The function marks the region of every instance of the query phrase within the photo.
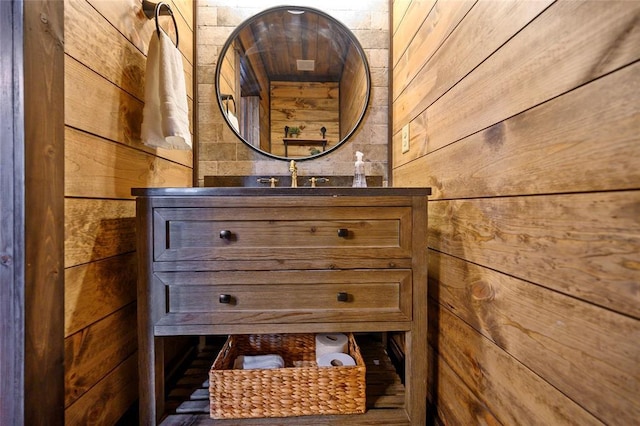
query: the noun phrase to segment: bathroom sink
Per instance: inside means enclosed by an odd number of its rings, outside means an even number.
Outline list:
[[[281,188],[286,187],[291,187],[291,175],[254,175],[252,176],[204,176],[204,187],[263,187],[267,188],[271,186],[271,178],[276,178],[275,187]],[[297,182],[299,187],[312,187],[311,177],[316,177],[316,187],[320,188],[337,187],[343,188],[352,186],[353,176],[298,176]],[[382,187],[382,176],[367,176],[367,184],[371,187]]]

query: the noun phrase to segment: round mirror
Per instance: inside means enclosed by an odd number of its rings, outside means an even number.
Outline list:
[[[218,103],[228,125],[251,148],[270,157],[285,160],[306,160],[324,155],[337,148],[353,134],[362,120],[369,102],[371,83],[369,69],[363,49],[355,37],[344,25],[325,13],[312,8],[295,6],[279,6],[262,12],[244,22],[233,32],[221,51],[216,69],[216,87]]]

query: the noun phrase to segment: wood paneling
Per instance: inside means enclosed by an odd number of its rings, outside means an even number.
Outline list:
[[[192,171],[193,157],[190,151],[166,150],[147,147],[140,139],[148,42],[155,34],[155,22],[144,17],[140,0],[67,0],[65,4],[65,81],[64,100],[65,148],[64,203],[65,221],[65,336],[65,424],[114,424],[137,398],[136,331],[136,298],[135,207],[130,193],[132,187],[159,186],[190,186],[193,180]],[[189,119],[193,124],[193,2],[186,0],[168,1],[173,10],[177,23],[190,108]],[[170,16],[161,16],[160,24],[175,40],[175,30]]]
[[[480,401],[498,420],[500,424],[557,425],[593,425],[601,423],[581,407],[507,353],[483,336],[478,335],[469,325],[462,321],[445,308],[440,308],[436,318],[430,316],[429,320],[437,322],[439,330],[437,338],[438,352],[444,361]],[[431,309],[432,314],[437,310]]]
[[[431,10],[436,3],[436,0],[423,0],[419,1],[393,1],[393,11],[394,19],[393,24],[392,51],[392,65],[395,67],[399,59],[404,53],[411,41],[416,35],[416,29],[420,28]]]
[[[338,140],[342,140],[346,137],[348,133],[353,131],[356,124],[365,111],[367,96],[367,88],[371,89],[369,78],[360,56],[352,44],[349,50],[339,87],[339,94],[340,98],[339,103],[340,112],[339,121],[339,128],[340,132]]]
[[[637,320],[538,286],[532,286],[527,282],[432,250],[430,254],[430,287],[437,291],[442,310],[449,310],[512,356],[525,364],[561,392],[588,409],[607,424],[630,424],[640,416],[640,406],[635,398],[635,388],[640,378],[638,369],[640,354],[637,350],[637,343],[640,339],[640,327]],[[579,371],[588,371],[589,375],[581,380],[574,380]],[[578,417],[574,417],[577,424],[586,424]],[[555,420],[554,424],[568,422]],[[539,311],[542,303],[544,314]],[[446,334],[443,327],[441,337]]]
[[[636,13],[640,10],[640,2],[594,2],[559,2],[551,7],[424,112],[430,148],[434,150],[518,113],[634,61],[640,57],[640,39],[640,31],[628,31],[634,26]],[[508,68],[508,74],[499,72]],[[544,71],[553,68],[553,73]]]
[[[83,130],[110,140],[122,143],[184,165],[188,167],[192,165],[192,151],[159,149],[149,148],[142,144],[140,138],[140,133],[144,103],[103,78],[93,71],[66,55],[65,60],[65,122],[67,126]],[[92,88],[88,93],[86,87]]]
[[[123,253],[129,253],[135,251],[135,201],[96,199],[67,198],[65,202],[65,215],[68,219],[65,224],[65,267],[69,267],[103,259]]]
[[[438,366],[429,379],[433,381],[434,390],[433,403],[431,416],[432,415],[448,421],[444,424],[459,425],[480,425],[497,426],[501,424],[491,412],[486,405],[478,401],[477,397],[462,381],[442,358],[433,361]]]
[[[640,254],[640,192],[635,191],[596,193],[458,200],[435,201],[429,205],[430,220],[433,230],[429,236],[429,246],[434,249],[496,269],[517,277],[640,319],[640,286],[637,260]]]
[[[498,2],[484,1],[477,3],[466,16],[465,22],[456,29],[422,70],[412,81],[400,96],[394,96],[393,109],[393,133],[399,132],[401,126],[397,123],[407,123],[422,112],[499,48],[547,7],[551,0],[521,2],[505,1]],[[412,41],[409,37],[405,37],[406,42]],[[519,51],[518,55],[524,55],[524,51]]]
[[[25,173],[24,156],[25,146],[24,121],[23,54],[21,45],[23,38],[22,9],[14,6],[14,2],[0,2],[0,51],[0,121],[2,128],[0,135],[0,214],[0,375],[0,411],[3,421],[10,425],[24,425],[24,315],[25,275],[24,271],[25,257],[24,246],[25,238],[24,183]]]
[[[22,3],[24,10],[24,92],[25,170],[25,255],[25,309],[24,356],[25,400],[24,423],[30,425],[63,425],[64,372],[63,363],[64,276],[63,272],[64,250],[63,206],[64,152],[64,120],[61,102],[64,102],[63,2],[31,1]],[[14,8],[20,6],[12,2]]]
[[[405,40],[402,40],[402,33],[392,39],[394,43],[393,66],[393,98],[395,99],[411,81],[415,76],[419,74],[423,67],[465,16],[477,0],[469,0],[440,1],[433,5],[432,2],[412,3],[412,5],[420,4],[420,10],[412,10],[416,17],[427,17],[405,51],[400,51],[405,47]],[[403,22],[402,30],[414,32],[416,27],[410,26],[408,22]],[[432,10],[425,9],[434,6]]]
[[[86,0],[120,32],[126,36],[143,54],[147,54],[149,41],[156,28],[154,19],[148,20],[142,11],[141,0]],[[189,63],[193,65],[193,22],[186,19],[193,19],[193,2],[182,0],[171,1],[165,2],[170,5],[176,18],[179,35],[179,49]],[[175,30],[171,17],[165,15],[160,17],[160,27],[168,33],[172,40],[175,40]],[[190,67],[185,67],[185,73],[192,73]]]
[[[65,410],[65,425],[76,425],[81,426],[91,424],[116,424],[123,412],[137,399],[137,357],[135,352],[110,372],[99,382],[93,387],[87,391],[83,398],[79,399]]]
[[[109,314],[136,300],[136,281],[137,265],[135,253],[129,253],[71,268],[65,269],[65,338],[70,335],[88,326],[105,317]]]
[[[133,45],[95,9],[87,1],[67,1],[65,9],[66,27],[65,51],[67,55],[91,69],[139,100],[144,101],[144,83],[146,60],[144,54]],[[89,21],[93,25],[86,25]],[[110,46],[106,50],[104,46]],[[115,1],[110,3],[116,5]]]
[[[150,154],[107,141],[72,129],[67,128],[66,159],[65,163],[66,175],[65,189],[67,196],[84,197],[119,198],[132,198],[129,190],[133,187],[160,186],[164,187],[179,186],[188,186],[191,181],[191,169]]]
[[[424,21],[425,29],[411,24],[410,9],[425,6],[418,1],[395,3],[394,12],[400,14],[392,44],[399,55],[393,72],[393,181],[395,186],[432,186],[433,194],[429,207],[430,385],[430,406],[443,424],[631,424],[640,414],[637,391],[640,386],[640,284],[638,280],[640,245],[640,176],[636,160],[640,154],[640,99],[636,94],[639,86],[640,30],[637,19],[640,3],[620,1],[553,2],[479,1],[472,5],[438,1]],[[411,151],[402,154],[400,129],[410,125]]]
[[[136,341],[137,337],[136,328],[130,326],[136,322],[136,306],[134,302],[122,309],[70,336],[65,339],[65,371],[66,381],[65,406],[67,407],[80,398],[85,397],[86,392],[129,356],[136,352]],[[129,367],[129,374],[135,376],[135,368]]]
[[[636,63],[618,72],[608,75],[472,135],[450,146],[445,150],[431,151],[423,119],[412,122],[412,151],[407,159],[401,153],[401,141],[394,139],[394,165],[399,168],[396,176],[409,186],[431,186],[435,197],[439,198],[556,193],[562,192],[637,188],[640,174],[636,159],[640,156],[640,145],[637,140],[639,116],[637,92],[629,88],[640,87],[640,64]]]
[[[284,144],[281,140],[284,136],[284,126],[295,127],[305,126],[300,137],[304,139],[322,139],[320,128],[324,126],[326,130],[327,148],[334,146],[339,139],[340,133],[340,103],[339,84],[332,82],[317,83],[313,82],[296,82],[272,81],[270,93],[271,109],[270,121],[272,154],[284,156]],[[309,147],[290,147],[288,151],[289,156],[309,155]]]

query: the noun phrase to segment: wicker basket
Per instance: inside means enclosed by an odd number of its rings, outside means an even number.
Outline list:
[[[365,365],[353,335],[349,334],[349,354],[356,362],[356,366],[344,366],[318,367],[315,360],[315,334],[283,334],[281,335],[234,335],[230,336],[214,362],[209,374],[210,382],[210,414],[213,419],[288,417],[293,416],[335,414],[357,414],[365,412]],[[268,369],[232,369],[234,361],[238,355],[263,355],[276,353],[284,358],[286,368]]]

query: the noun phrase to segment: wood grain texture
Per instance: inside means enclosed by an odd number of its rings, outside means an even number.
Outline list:
[[[65,61],[65,125],[82,130],[101,137],[137,148],[191,168],[193,162],[192,151],[159,149],[151,148],[142,144],[140,137],[143,109],[143,102],[137,99],[67,55]]]
[[[396,32],[400,24],[404,18],[406,14],[408,8],[411,3],[411,0],[393,0],[391,9],[392,15],[391,28],[392,36]]]
[[[334,146],[340,138],[340,95],[339,84],[331,82],[323,83],[308,82],[300,83],[273,81],[271,85],[270,96],[270,108],[271,150],[273,154],[284,156],[284,145],[282,141],[285,126],[292,127],[305,126],[301,134],[301,138],[322,139],[320,128],[324,126],[326,130],[327,148]],[[288,156],[309,155],[309,147],[289,147]]]
[[[350,132],[354,131],[359,119],[364,116],[366,106],[365,101],[368,100],[370,105],[372,104],[371,99],[368,99],[367,86],[374,93],[371,86],[370,77],[367,73],[363,62],[354,45],[351,45],[348,52],[344,69],[340,83],[339,92],[340,97],[339,104],[339,124],[340,132],[338,140],[343,140]]]
[[[430,315],[438,313],[437,317],[430,316],[430,321],[438,322],[437,348],[441,357],[478,399],[481,404],[486,406],[501,424],[555,425],[597,425],[602,423],[569,398],[483,336],[479,336],[469,325],[462,321],[445,308],[429,309]]]
[[[426,320],[426,247],[427,189],[412,190],[397,188],[356,190],[343,188],[342,196],[333,191],[331,196],[322,193],[258,195],[254,194],[220,197],[210,188],[198,188],[181,197],[168,196],[168,190],[137,190],[138,251],[142,258],[138,288],[139,326],[141,424],[151,424],[161,415],[165,400],[160,357],[164,336],[179,335],[288,333],[336,331],[406,331],[407,352],[405,368],[409,377],[405,382],[404,405],[394,409],[398,415],[407,416],[410,424],[424,424],[426,420],[426,365],[424,361],[427,344]],[[255,229],[246,236],[242,229],[226,243],[232,249],[235,244],[246,245],[243,259],[252,266],[257,259],[279,262],[283,270],[246,270],[243,264],[227,264],[228,270],[217,266],[209,269],[211,256],[210,247],[220,240],[215,229],[216,222],[234,229],[237,224],[248,223]],[[336,244],[346,249],[338,256],[359,258],[349,270],[319,268],[312,263],[327,257],[320,250],[335,249]],[[399,269],[378,246],[404,247],[399,254],[411,262],[411,269]],[[307,248],[315,232],[323,233],[324,222],[333,222],[333,244],[324,239],[316,250]],[[360,424],[383,424],[387,413],[372,413],[353,420]],[[346,242],[336,235],[336,224],[356,227],[349,232]],[[260,240],[277,242],[287,249],[283,254],[261,244]],[[180,246],[191,246],[188,269],[180,269],[184,258]],[[304,258],[313,266],[303,269],[293,268],[289,261]],[[230,294],[230,302],[227,307],[216,299],[218,294]],[[209,223],[209,230],[190,224],[194,220]],[[272,229],[289,231],[283,239],[273,235]],[[302,287],[316,287],[319,293],[312,297]],[[390,234],[387,224],[395,221],[391,239],[378,237]],[[346,303],[335,298],[342,290],[348,294]],[[366,230],[362,245],[358,245],[361,227]],[[373,269],[364,269],[374,258],[379,261]],[[165,261],[167,252],[176,251],[172,261]],[[268,223],[261,220],[265,214],[272,218]],[[288,222],[284,229],[279,221]]]
[[[138,0],[123,0],[119,1],[105,0],[86,0],[120,32],[126,36],[143,54],[147,54],[150,39],[156,29],[154,19],[147,19],[142,10],[142,2]],[[177,23],[179,35],[179,49],[189,63],[193,65],[193,24],[185,20],[189,17],[193,17],[192,3],[182,0],[176,1],[170,0],[166,2],[173,10]],[[168,33],[171,39],[175,40],[175,30],[171,17],[166,15],[160,17],[160,27]]]
[[[419,15],[427,17],[415,34],[415,28],[409,27],[410,32],[404,36],[413,37],[409,40],[403,39],[398,35],[393,37],[394,51],[393,74],[393,100],[397,97],[417,75],[423,73],[423,67],[432,57],[451,34],[460,22],[474,5],[477,0],[467,0],[459,1],[455,0],[435,3],[430,11],[414,11]],[[404,52],[396,52],[396,46],[399,51],[404,46],[408,46]]]
[[[130,253],[65,269],[65,338],[94,323],[126,305],[135,301],[136,291],[137,264],[135,254]]]
[[[637,278],[639,267],[637,260],[640,250],[640,191],[610,192],[530,197],[512,197],[508,198],[434,201],[429,205],[430,225],[429,246],[434,249],[514,276],[640,319],[640,283]]]
[[[440,150],[424,155],[431,149],[422,120],[412,122],[412,130],[420,129],[411,137],[415,150],[409,155],[401,155],[401,142],[394,143],[394,165],[397,179],[407,186],[430,186],[433,190],[433,198],[476,197],[527,194],[542,194],[579,191],[631,189],[637,188],[640,181],[640,171],[636,160],[640,155],[640,101],[634,88],[640,88],[640,64],[635,63],[527,111],[503,121]]]
[[[109,373],[105,378],[90,389],[80,398],[65,410],[65,425],[112,424],[116,424],[120,417],[136,400],[137,365],[135,352]]]
[[[524,2],[504,1],[498,2],[486,1],[478,2],[471,10],[463,23],[455,30],[418,75],[411,82],[400,96],[394,96],[393,111],[393,134],[397,133],[403,125],[412,121],[475,68],[489,57],[515,34],[523,28],[551,3],[551,0],[543,1]]]
[[[66,379],[65,406],[68,407],[98,383],[119,365],[127,360],[136,350],[135,342],[137,338],[136,327],[136,306],[134,302],[100,320],[65,339],[65,375]]]
[[[21,44],[23,40],[23,11],[12,2],[0,2],[0,39],[7,42],[0,43],[0,119],[3,128],[0,136],[0,228],[0,378],[0,411],[3,421],[10,425],[24,425],[24,366],[25,329],[24,325],[25,265],[25,206],[24,181],[26,172],[24,163],[25,147],[24,120],[24,89],[23,79],[24,54]]]
[[[136,277],[134,204],[129,200],[132,186],[190,186],[192,182],[193,153],[189,151],[165,150],[146,147],[140,139],[148,42],[155,36],[155,22],[144,17],[141,0],[73,0],[64,2],[66,11],[65,30],[67,37],[65,65],[64,121],[67,125],[65,136],[65,231],[66,267],[65,316],[67,376],[66,374],[66,424],[114,424],[137,398],[136,334],[135,283]],[[168,1],[177,19],[189,107],[189,118],[193,122],[193,1]],[[175,30],[170,16],[161,16],[160,24],[175,40]]]
[[[191,168],[174,163],[147,153],[118,144],[75,130],[67,128],[65,172],[66,176],[65,187],[66,196],[132,199],[130,192],[131,187],[184,187],[190,185],[192,173]]]
[[[144,85],[146,60],[144,54],[115,28],[95,9],[86,1],[67,1],[65,9],[66,25],[65,53],[94,71],[139,100],[144,101]],[[93,25],[86,25],[89,21]],[[106,50],[104,46],[110,46]]]
[[[638,343],[640,339],[640,323],[636,320],[570,297],[450,256],[432,251],[430,255],[430,287],[438,287],[440,303],[512,356],[525,364],[537,374],[606,424],[631,424],[640,412],[640,402],[633,396],[640,383],[640,354]],[[576,375],[587,370],[590,374],[576,381]]]
[[[24,89],[25,116],[24,126],[26,146],[25,153],[25,259],[25,300],[24,363],[25,407],[38,407],[38,409],[25,409],[24,423],[30,425],[63,425],[64,390],[63,342],[64,252],[64,208],[63,204],[64,186],[64,110],[61,104],[64,100],[64,59],[63,2],[31,1],[21,4],[24,9],[24,52]]]
[[[65,223],[65,267],[70,267],[135,251],[135,202],[122,200],[92,199],[69,198],[65,199],[65,215],[67,219]]]
[[[429,140],[429,150],[435,150],[494,124],[583,84],[633,62],[640,57],[640,26],[636,25],[635,16],[640,10],[640,2],[556,2],[500,49],[422,113],[427,123],[427,136]],[[554,69],[552,73],[544,71],[549,69]],[[499,71],[507,69],[507,73]]]
[[[638,4],[626,2],[479,2],[474,5],[422,68],[407,67],[408,75],[415,75],[393,103],[393,185],[433,187],[429,229],[430,262],[429,309],[441,323],[429,318],[429,343],[437,354],[430,356],[430,401],[442,424],[629,424],[637,418],[639,304],[638,261],[640,204],[637,166],[640,105],[637,98],[639,45]],[[417,29],[396,43],[409,53],[411,43],[439,44],[438,29],[420,39]],[[410,123],[411,151],[402,155],[400,128]],[[400,77],[395,74],[393,83],[397,89]],[[474,413],[487,413],[488,417],[474,417]]]
[[[416,29],[420,28],[423,24],[436,2],[435,0],[426,0],[424,1],[397,1],[393,3],[394,13],[392,48],[393,52],[392,61],[392,67],[396,65],[416,33]]]
[[[430,408],[434,411],[431,415],[440,419],[445,419],[444,425],[478,425],[497,426],[502,424],[490,410],[450,367],[443,358],[437,356],[432,362],[433,366],[429,366],[432,372],[429,376],[433,393],[430,399],[432,403]]]

